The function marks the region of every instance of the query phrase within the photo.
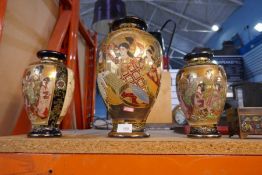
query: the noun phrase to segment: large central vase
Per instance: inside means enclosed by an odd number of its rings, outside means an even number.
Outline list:
[[[111,137],[148,137],[149,135],[145,130],[145,125],[147,117],[153,105],[158,94],[160,84],[161,72],[162,51],[159,43],[152,35],[145,31],[147,27],[144,21],[136,17],[127,17],[113,21],[111,28],[112,30],[101,44],[98,61],[98,72],[97,81],[100,92],[106,104],[108,111],[113,123],[113,129],[108,135]]]

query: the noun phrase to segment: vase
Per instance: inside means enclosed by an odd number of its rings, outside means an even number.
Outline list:
[[[29,137],[58,137],[62,135],[59,126],[63,118],[66,114],[71,101],[73,96],[74,88],[74,78],[72,70],[66,67],[63,63],[66,59],[66,55],[62,53],[54,51],[46,50],[42,50],[37,53],[37,55],[40,59],[40,62],[34,63],[28,66],[29,67],[25,70],[22,82],[22,88],[24,97],[26,113],[30,120],[32,125],[32,130],[28,134]]]
[[[111,31],[102,42],[98,56],[97,81],[100,92],[107,107],[108,113],[112,119],[113,128],[108,135],[111,137],[130,137],[132,138],[147,137],[150,135],[145,130],[146,119],[153,105],[158,94],[160,84],[161,72],[162,51],[159,42],[150,34],[146,30],[147,27],[145,22],[141,19],[132,16],[128,16],[114,21],[111,26]]]
[[[213,55],[211,50],[207,48],[195,48],[193,51],[185,56],[184,59],[187,63],[178,73],[176,79],[177,94],[180,104],[180,105],[190,127],[190,132],[187,137],[197,137],[204,138],[202,137],[213,138],[220,137],[221,135],[218,131],[216,126],[220,118],[220,116],[223,111],[226,98],[227,86],[227,81],[226,74],[222,66],[217,65],[212,59]]]

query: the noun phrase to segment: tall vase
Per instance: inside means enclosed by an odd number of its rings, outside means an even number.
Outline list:
[[[40,62],[34,63],[28,66],[24,73],[22,84],[23,92],[25,103],[25,108],[32,125],[32,129],[30,133],[28,133],[28,137],[58,137],[62,135],[59,126],[63,118],[66,114],[72,98],[74,90],[74,78],[72,70],[66,67],[63,63],[66,59],[66,55],[62,53],[48,50],[42,50],[37,53],[37,55],[40,59]]]
[[[184,68],[179,71],[176,78],[177,88],[177,93],[180,105],[190,126],[190,132],[187,137],[219,137],[221,136],[216,127],[219,120],[220,116],[223,111],[226,98],[227,84],[227,80],[224,68],[212,62],[211,59],[213,55],[211,50],[206,48],[195,48],[192,53],[187,54],[184,58],[187,63]]]
[[[127,17],[113,21],[111,28],[112,30],[101,44],[98,61],[98,70],[97,81],[100,92],[104,100],[113,123],[113,129],[108,135],[111,137],[148,137],[149,135],[145,130],[146,119],[153,105],[158,94],[160,84],[161,72],[162,51],[159,43],[152,35],[145,31],[147,27],[144,21],[136,17]]]

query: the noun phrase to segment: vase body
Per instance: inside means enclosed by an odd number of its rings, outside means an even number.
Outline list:
[[[177,90],[177,94],[181,107],[190,126],[190,133],[187,135],[190,137],[220,137],[221,135],[217,130],[216,126],[220,118],[220,116],[223,111],[226,98],[227,84],[227,80],[225,72],[223,67],[211,62],[212,52],[204,50],[200,51],[191,53],[185,56],[187,64],[184,68],[179,71],[176,78]]]
[[[97,79],[98,87],[105,103],[113,123],[113,128],[109,135],[111,137],[147,137],[150,135],[145,130],[145,125],[147,117],[153,105],[158,94],[160,84],[161,72],[162,51],[159,42],[150,34],[144,31],[146,24],[141,19],[134,17],[127,17],[113,22],[112,28],[113,30],[107,36],[102,43],[100,47],[98,62],[98,72]]]
[[[72,99],[74,90],[74,79],[73,72],[62,63],[66,58],[64,54],[58,52],[46,50],[42,50],[37,53],[38,57],[40,58],[40,62],[34,63],[28,66],[24,73],[22,84],[26,112],[30,120],[32,125],[32,129],[30,133],[28,133],[28,137],[58,137],[62,135],[59,129],[59,126],[63,118],[66,114],[68,108]]]

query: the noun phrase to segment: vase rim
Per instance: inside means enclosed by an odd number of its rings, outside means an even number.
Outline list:
[[[142,19],[138,17],[134,16],[125,16],[127,17],[119,18],[113,21],[111,27],[112,31],[114,31],[120,28],[121,28],[121,24],[127,23],[134,24],[135,24],[135,27],[142,30],[146,31],[147,30],[147,26],[146,22]]]
[[[213,51],[209,48],[194,48],[191,53],[188,53],[188,54],[184,56],[184,60],[187,61],[189,61],[194,58],[205,57],[209,59],[212,59],[213,55]]]
[[[57,58],[58,60],[62,60],[62,61],[66,60],[66,55],[63,53],[57,51],[49,50],[41,50],[37,52],[37,57],[41,59],[41,58],[48,57]]]

